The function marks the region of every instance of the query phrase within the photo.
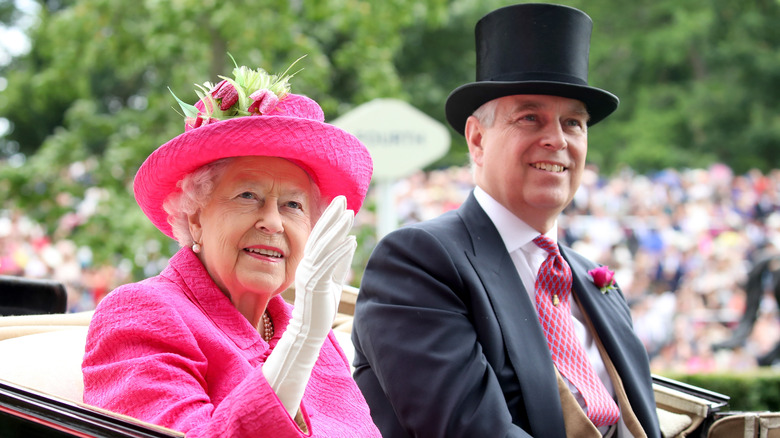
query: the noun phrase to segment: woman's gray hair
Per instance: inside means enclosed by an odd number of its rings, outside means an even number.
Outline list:
[[[222,175],[228,164],[236,158],[231,157],[220,159],[202,166],[187,175],[176,184],[180,190],[168,196],[163,205],[164,210],[168,213],[168,221],[172,228],[174,237],[180,246],[190,246],[195,242],[190,232],[188,217],[206,205],[214,189],[216,182]]]
[[[207,204],[219,178],[223,175],[226,168],[237,157],[227,157],[204,165],[187,175],[178,182],[177,186],[181,190],[170,194],[163,204],[164,209],[168,215],[168,221],[171,226],[174,237],[181,247],[193,245],[194,240],[190,232],[188,216],[197,212]],[[307,173],[312,187],[312,204],[315,208],[312,212],[312,226],[316,223],[326,206],[321,198],[319,188]]]

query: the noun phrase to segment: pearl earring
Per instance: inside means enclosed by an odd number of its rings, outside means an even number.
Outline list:
[[[194,242],[192,246],[192,251],[197,254],[201,252],[201,248],[202,249],[200,244],[196,242]]]

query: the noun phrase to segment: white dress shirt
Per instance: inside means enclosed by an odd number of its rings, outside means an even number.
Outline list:
[[[535,303],[535,282],[540,267],[547,256],[547,252],[537,246],[532,240],[540,233],[521,220],[479,187],[475,187],[473,195],[496,227],[516,268],[524,287],[532,302]],[[593,337],[585,326],[582,311],[576,301],[572,299],[571,303],[572,321],[574,330],[577,338],[585,350],[586,354],[609,394],[614,398],[615,394],[614,388],[598,349]],[[585,401],[575,386],[562,376],[577,401],[584,410],[586,409]],[[545,235],[557,244],[557,220],[552,229],[548,230]],[[628,432],[623,423],[621,414],[618,430],[618,436],[623,436],[622,431]],[[603,434],[608,432],[609,427],[598,428]]]

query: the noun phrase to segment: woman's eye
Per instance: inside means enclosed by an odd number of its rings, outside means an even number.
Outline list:
[[[288,208],[299,209],[303,209],[303,204],[299,202],[295,201],[289,201],[285,204]]]
[[[245,199],[254,199],[255,197],[253,193],[249,192],[241,192],[243,193],[239,194],[239,197]]]

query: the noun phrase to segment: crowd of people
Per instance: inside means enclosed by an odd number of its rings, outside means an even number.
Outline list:
[[[737,176],[724,164],[704,169],[666,170],[645,176],[626,169],[606,178],[594,167],[587,168],[580,191],[560,219],[560,240],[587,257],[612,268],[633,312],[635,330],[647,347],[653,371],[686,373],[748,370],[757,367],[756,360],[780,342],[779,308],[771,292],[772,282],[768,279],[754,328],[744,344],[736,348],[712,349],[712,345],[729,338],[739,323],[745,307],[745,281],[748,273],[756,261],[780,250],[780,169],[765,174],[756,170]],[[68,285],[70,312],[93,309],[99,300],[116,286],[131,281],[129,266],[98,266],[93,263],[90,248],[79,247],[65,237],[47,236],[43,227],[17,211],[0,211],[0,274],[54,279]],[[420,171],[400,180],[393,187],[399,226],[426,220],[459,206],[473,187],[469,167],[452,167],[428,171]],[[372,228],[376,220],[366,208],[356,218],[356,227]]]
[[[68,295],[67,312],[76,312],[93,310],[101,299],[114,288],[131,280],[132,262],[125,260],[117,266],[93,263],[93,254],[91,248],[77,245],[67,236],[51,236],[46,233],[45,227],[17,210],[0,210],[0,275],[4,275],[55,280],[65,285]]]
[[[713,345],[731,338],[744,313],[746,276],[756,261],[780,252],[780,170],[765,174],[756,170],[736,176],[728,166],[718,164],[706,169],[666,170],[649,175],[640,175],[627,168],[609,178],[601,176],[596,167],[586,169],[581,188],[560,219],[560,240],[587,257],[611,268],[631,307],[636,331],[647,348],[653,371],[691,373],[730,370],[737,371],[755,368],[758,360],[780,341],[777,304],[772,293],[772,278],[764,279],[765,289],[755,324],[747,340],[738,348],[712,349]],[[465,166],[427,172],[418,172],[398,182],[395,189],[399,223],[403,225],[430,219],[461,204],[472,188],[470,172]]]

